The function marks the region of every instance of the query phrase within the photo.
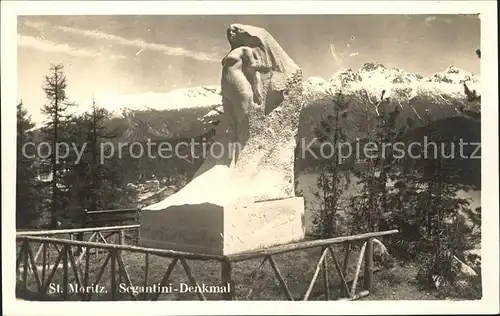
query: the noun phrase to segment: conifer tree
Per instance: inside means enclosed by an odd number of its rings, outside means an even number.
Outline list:
[[[350,176],[348,168],[346,166],[349,159],[343,160],[346,153],[339,152],[344,149],[343,143],[347,142],[347,137],[344,128],[348,113],[349,102],[341,92],[336,92],[332,99],[331,113],[321,119],[319,126],[315,130],[315,134],[317,139],[324,150],[319,153],[326,156],[321,158],[325,160],[320,164],[320,168],[317,180],[317,186],[318,190],[313,193],[316,199],[320,201],[319,209],[313,211],[313,222],[319,234],[323,238],[335,237],[339,232],[341,218],[338,212],[344,207],[341,203],[342,198],[342,194],[349,182]]]
[[[428,143],[434,145],[423,149],[422,158],[412,165],[414,170],[419,176],[406,180],[414,189],[411,197],[408,201],[416,211],[417,223],[420,229],[416,255],[425,263],[421,270],[420,274],[430,280],[433,275],[438,275],[452,281],[454,277],[452,261],[452,256],[459,256],[465,250],[471,247],[477,241],[472,231],[465,223],[463,215],[468,212],[469,201],[457,195],[459,191],[468,192],[469,186],[460,183],[459,174],[459,160],[464,159],[459,154],[457,144],[443,134],[440,125],[436,124],[431,115],[429,110],[422,120],[427,128]]]
[[[64,142],[67,137],[65,130],[72,117],[67,110],[70,107],[75,105],[68,100],[66,93],[67,85],[67,80],[64,71],[64,67],[61,63],[56,65],[52,64],[50,67],[50,75],[45,76],[43,88],[46,96],[47,102],[41,110],[47,116],[47,120],[43,129],[45,132],[45,138],[51,145],[52,150],[48,159],[44,162],[52,174],[51,187],[52,191],[51,212],[51,222],[50,226],[55,229],[58,225],[58,213],[62,211],[63,206],[62,197],[64,190],[61,186],[61,178],[62,174],[65,170],[64,165],[64,161],[57,157],[55,148],[59,142]]]
[[[108,154],[101,152],[101,143],[113,140],[114,136],[106,127],[106,120],[109,116],[108,111],[98,106],[94,100],[92,109],[75,118],[69,129],[70,139],[82,156],[70,158],[74,163],[68,165],[68,172],[64,175],[63,180],[65,187],[69,188],[67,198],[68,203],[65,207],[76,226],[86,226],[85,210],[94,211],[92,210],[112,209],[131,206],[135,200],[134,194],[125,189],[124,166],[123,161],[119,158],[115,147],[115,155],[109,158],[101,155]]]
[[[41,211],[40,207],[41,197],[41,189],[37,183],[36,165],[35,154],[35,150],[33,146],[24,146],[33,140],[32,129],[35,125],[32,121],[28,112],[23,105],[21,100],[17,105],[17,155],[16,178],[16,228],[28,228],[32,226],[32,222],[37,219]]]
[[[376,110],[375,123],[374,128],[367,138],[361,141],[359,148],[364,148],[360,154],[368,153],[366,157],[362,157],[364,161],[358,162],[353,170],[359,185],[359,193],[351,199],[350,221],[351,233],[357,233],[380,230],[382,225],[387,229],[387,221],[392,215],[391,194],[392,188],[388,186],[388,181],[395,181],[400,173],[400,157],[395,144],[403,140],[407,130],[407,125],[401,123],[399,106],[394,106],[391,110],[388,98],[384,100],[385,90],[384,90],[379,101],[373,104]]]

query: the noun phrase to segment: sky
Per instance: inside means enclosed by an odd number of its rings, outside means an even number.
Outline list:
[[[115,96],[153,92],[163,93],[176,89],[207,85],[216,85],[220,84],[221,60],[230,48],[225,36],[225,29],[232,23],[249,24],[265,28],[303,70],[305,77],[319,76],[327,79],[342,68],[358,69],[366,62],[379,62],[388,67],[395,67],[425,76],[444,70],[450,64],[479,75],[479,60],[474,52],[480,45],[480,21],[478,16],[471,15],[297,15],[237,16],[233,15],[135,16],[18,16],[18,96],[31,114],[33,120],[38,123],[44,119],[40,111],[46,101],[42,88],[44,76],[49,74],[50,64],[63,64],[68,81],[67,96],[83,108],[90,107],[93,97],[109,99]]]

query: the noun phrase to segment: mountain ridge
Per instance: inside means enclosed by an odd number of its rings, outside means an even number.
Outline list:
[[[349,68],[341,69],[329,78],[311,77],[303,81],[306,94],[326,92],[328,89],[341,90],[346,94],[354,94],[364,89],[370,97],[378,97],[382,90],[386,90],[386,98],[395,97],[400,101],[422,94],[433,95],[451,95],[456,98],[465,97],[462,86],[464,82],[473,90],[479,91],[480,76],[474,74],[451,65],[442,71],[434,73],[428,77],[424,77],[418,74],[405,71],[399,68],[388,68],[377,62],[367,62],[359,69],[355,71]],[[209,108],[208,112],[221,104],[220,86],[208,85],[173,90],[165,93],[159,93],[149,92],[141,94],[124,95],[113,98],[109,97],[97,101],[115,116],[136,111],[154,110],[163,111],[172,111],[190,108]]]
[[[352,111],[362,116],[377,114],[379,105],[397,105],[407,112],[407,116],[421,117],[424,112],[431,111],[437,119],[458,115],[467,112],[480,113],[480,102],[469,102],[464,91],[464,84],[479,95],[480,77],[451,65],[442,71],[426,77],[397,68],[388,68],[378,62],[367,62],[357,70],[349,69],[340,69],[329,78],[313,77],[303,80],[305,104],[302,115],[304,119],[299,128],[299,134],[311,134],[310,126],[303,126],[317,124],[322,113],[330,109],[333,94],[340,90],[353,102]],[[130,142],[151,139],[194,138],[213,131],[222,112],[220,86],[208,85],[173,90],[165,93],[150,92],[142,94],[123,95],[115,98],[97,98],[98,105],[111,112],[107,124],[118,131],[119,140]]]

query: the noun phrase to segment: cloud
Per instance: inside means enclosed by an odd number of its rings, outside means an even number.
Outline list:
[[[98,30],[86,30],[73,27],[59,26],[51,26],[52,28],[63,32],[95,39],[111,41],[124,46],[134,47],[143,50],[148,50],[165,53],[166,55],[186,57],[202,61],[220,62],[220,58],[217,58],[206,53],[188,50],[181,47],[176,47],[135,39],[128,39],[112,34],[102,32]],[[25,20],[24,25],[41,31],[44,27],[50,26],[48,24],[26,21]]]
[[[428,16],[430,17],[426,17],[424,23],[429,26],[431,26],[432,22],[436,20],[436,16]]]
[[[102,57],[104,56],[112,58],[124,58],[124,56],[116,55],[104,55],[102,52],[79,48],[73,47],[67,44],[63,44],[57,43],[44,39],[43,36],[36,37],[23,35],[18,35],[18,46],[21,47],[34,49],[40,51],[52,53],[61,53],[73,56],[80,57]]]

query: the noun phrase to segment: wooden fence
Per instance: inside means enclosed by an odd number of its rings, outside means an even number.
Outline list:
[[[98,210],[90,211],[86,209],[85,212],[85,218],[83,226],[87,227],[104,226],[113,225],[111,226],[123,225],[127,225],[135,224],[139,222],[139,215],[140,209],[136,208],[128,208],[126,209],[102,210]]]
[[[124,231],[138,229],[139,225],[62,230],[52,231],[24,232],[17,233],[16,240],[19,244],[16,262],[16,273],[18,280],[16,289],[18,293],[36,293],[40,299],[45,299],[50,286],[58,271],[62,270],[62,288],[59,292],[63,300],[68,299],[70,275],[77,288],[84,289],[91,287],[93,291],[77,291],[81,300],[92,300],[94,288],[100,282],[109,264],[109,287],[111,295],[110,300],[118,300],[117,283],[122,282],[129,287],[133,287],[129,271],[122,257],[124,253],[144,254],[143,279],[143,288],[155,284],[160,288],[168,285],[171,274],[177,264],[181,265],[191,285],[195,287],[200,286],[193,274],[188,261],[214,261],[221,266],[220,284],[230,290],[222,294],[222,300],[249,299],[253,291],[251,288],[244,296],[236,295],[236,283],[233,268],[236,263],[252,260],[260,260],[260,265],[253,275],[252,283],[257,279],[265,263],[269,263],[287,300],[308,300],[321,271],[322,271],[324,298],[328,301],[331,297],[329,269],[326,258],[330,256],[341,282],[342,299],[355,300],[369,295],[373,285],[373,238],[399,233],[395,230],[317,240],[298,242],[259,250],[224,256],[203,254],[161,249],[148,248],[124,244]],[[314,273],[305,293],[299,297],[292,295],[287,283],[274,259],[278,255],[313,248],[321,248],[321,254],[315,266]],[[149,268],[150,256],[166,257],[172,259],[159,282],[149,283]],[[347,272],[352,246],[356,243],[361,243],[361,248],[353,278],[348,280]],[[100,252],[105,258],[99,268],[95,280],[91,281],[88,276],[92,258],[98,256]],[[131,300],[157,300],[162,292],[134,294],[130,291],[129,295]],[[335,246],[343,245],[345,250],[342,263],[337,256]],[[361,270],[363,270],[364,286],[360,292],[358,286]],[[73,239],[78,233],[90,236],[83,241]],[[201,290],[195,293],[200,300],[208,299]],[[51,248],[55,259],[52,263],[48,255]],[[35,255],[32,248],[37,246],[39,247]],[[60,235],[64,238],[53,238]],[[35,280],[30,283],[30,278]]]

